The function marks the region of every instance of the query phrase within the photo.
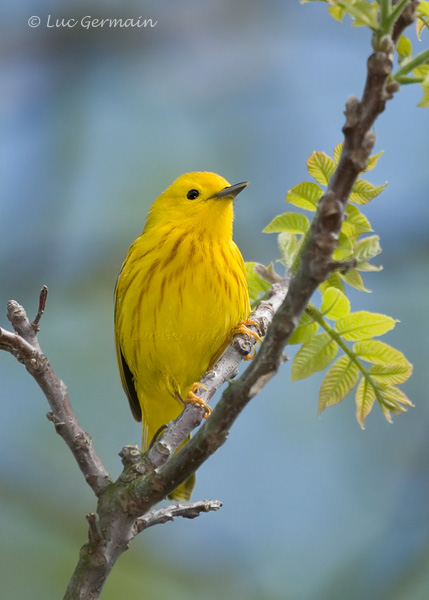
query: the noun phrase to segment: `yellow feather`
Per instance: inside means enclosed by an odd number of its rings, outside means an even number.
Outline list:
[[[245,187],[245,183],[230,187],[227,181],[214,173],[196,172],[182,175],[153,203],[143,232],[130,247],[120,271],[115,292],[115,332],[118,361],[122,382],[134,414],[138,418],[141,410],[143,429],[143,451],[145,451],[161,426],[176,418],[183,408],[180,398],[185,399],[192,386],[207,370],[212,360],[225,345],[234,326],[249,316],[250,308],[243,260],[238,248],[232,240],[233,202],[235,195]],[[178,499],[189,499],[193,485],[193,479],[178,487],[171,497]]]

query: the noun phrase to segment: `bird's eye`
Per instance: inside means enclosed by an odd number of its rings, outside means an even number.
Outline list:
[[[192,190],[188,191],[187,196],[188,199],[192,200],[196,199],[199,195],[199,194],[198,190],[194,189],[190,189]]]

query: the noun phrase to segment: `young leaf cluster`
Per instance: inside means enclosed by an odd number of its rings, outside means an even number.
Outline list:
[[[382,40],[383,36],[392,34],[394,24],[410,0],[398,0],[395,4],[390,0],[375,0],[371,1],[351,0],[301,0],[302,3],[321,1],[328,4],[328,11],[336,21],[342,21],[346,14],[352,19],[354,26],[369,26],[373,31],[377,40]],[[420,107],[429,107],[429,48],[414,55],[411,40],[403,34],[398,41],[397,47],[399,62],[398,70],[391,76],[391,80],[403,85],[404,84],[418,83],[422,86],[423,96],[418,105]],[[420,41],[422,32],[425,28],[429,29],[429,0],[424,0],[419,3],[416,13],[416,29],[418,38]]]
[[[301,3],[305,3],[315,1],[319,1],[326,2],[329,6],[328,11],[335,20],[342,21],[345,15],[347,14],[352,18],[354,26],[369,26],[371,29],[376,30],[378,26],[378,2],[355,0],[301,0]]]
[[[326,374],[319,392],[319,414],[327,407],[338,403],[346,397],[351,390],[355,387],[356,418],[363,429],[365,420],[377,400],[387,420],[392,422],[392,416],[404,412],[412,403],[397,386],[407,380],[412,372],[412,366],[401,352],[385,343],[375,339],[394,328],[396,320],[386,315],[364,311],[350,312],[350,302],[343,292],[336,288],[329,287],[323,292],[320,310],[316,309],[313,305],[309,305],[303,319],[291,338],[290,343],[302,343],[295,356],[292,366],[292,380],[298,380],[323,370],[333,363]],[[343,353],[336,359],[340,349]],[[354,342],[351,347],[347,342]]]
[[[403,34],[399,39],[397,46],[399,65],[398,70],[392,75],[392,79],[403,85],[407,84],[416,83],[421,85],[423,92],[423,97],[417,106],[426,108],[429,107],[429,49],[421,52],[413,56],[413,49],[411,40]],[[421,34],[424,28],[429,28],[429,0],[422,1],[417,10],[417,19],[416,23],[417,35],[420,41]]]
[[[367,293],[361,273],[365,271],[378,271],[382,268],[369,262],[381,252],[378,236],[373,234],[369,221],[359,208],[374,199],[385,189],[386,185],[376,186],[364,179],[358,178],[355,183],[346,210],[346,218],[341,227],[338,245],[332,258],[345,268],[332,272],[327,280],[318,287],[322,297],[320,309],[310,304],[303,315],[301,321],[289,340],[289,344],[301,344],[292,363],[292,380],[303,379],[332,365],[324,378],[319,395],[319,414],[328,406],[340,403],[355,386],[356,416],[361,427],[377,400],[386,419],[391,423],[392,415],[400,414],[413,404],[397,386],[411,375],[412,367],[401,352],[374,338],[382,335],[394,328],[396,321],[389,316],[365,311],[350,312],[350,303],[346,295],[345,284]],[[322,152],[313,152],[307,162],[308,171],[315,181],[304,181],[287,192],[286,202],[304,211],[315,212],[341,156],[342,144],[335,146],[333,158]],[[302,212],[287,212],[275,217],[264,229],[264,233],[278,233],[278,245],[281,257],[278,261],[293,275],[298,269],[301,251],[309,234],[311,220]],[[255,268],[255,263],[247,263],[246,268],[251,299],[254,304],[268,293],[270,285]],[[381,152],[369,158],[366,171],[373,169],[382,154]]]
[[[417,35],[420,41],[423,29],[429,29],[429,0],[423,0],[419,5],[417,9],[417,20],[416,25]]]
[[[372,233],[371,225],[359,208],[378,196],[385,188],[387,184],[376,186],[359,177],[355,182],[346,211],[346,218],[341,229],[338,246],[333,255],[334,260],[344,262],[355,266],[341,271],[334,271],[322,286],[322,290],[328,287],[335,287],[344,292],[344,283],[362,291],[369,291],[364,287],[361,271],[376,271],[382,269],[368,262],[380,253],[379,237],[375,235],[368,235],[362,238],[361,235]],[[338,144],[335,148],[332,158],[323,152],[313,152],[307,162],[308,173],[318,182],[305,181],[295,186],[287,193],[286,202],[298,208],[312,212],[316,211],[318,202],[323,195],[330,178],[335,170],[341,155],[343,144]],[[264,233],[279,233],[278,242],[281,257],[280,262],[294,274],[298,269],[301,249],[307,238],[310,226],[310,220],[302,213],[288,212],[274,218],[264,229]],[[369,158],[366,171],[373,169],[383,152]]]

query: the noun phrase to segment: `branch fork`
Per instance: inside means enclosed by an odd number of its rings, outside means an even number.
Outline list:
[[[217,500],[207,500],[153,509],[154,505],[164,498],[182,481],[194,472],[227,438],[229,427],[250,399],[274,373],[260,375],[247,398],[243,397],[241,405],[217,407],[210,418],[184,449],[174,454],[185,438],[203,419],[203,410],[194,404],[188,404],[176,420],[168,426],[145,455],[141,455],[137,446],[126,446],[120,451],[124,469],[117,481],[113,482],[94,449],[91,438],[80,426],[70,405],[67,387],[56,375],[40,347],[37,337],[41,318],[46,306],[47,288],[43,286],[39,300],[39,308],[35,319],[30,322],[23,307],[13,300],[8,305],[8,317],[15,332],[0,329],[0,348],[11,353],[25,366],[45,393],[51,409],[47,416],[71,450],[88,484],[98,498],[97,513],[88,515],[88,541],[82,548],[78,563],[65,596],[66,599],[97,597],[111,569],[120,555],[138,533],[151,526],[173,520],[178,517],[194,518],[205,512],[218,510],[222,504]],[[204,400],[208,401],[222,384],[235,377],[240,363],[255,342],[254,338],[241,333],[235,336],[232,342],[211,370],[202,379]],[[271,320],[287,292],[288,280],[276,278],[269,300],[263,301],[251,317],[255,324],[248,326],[260,335],[264,335]]]

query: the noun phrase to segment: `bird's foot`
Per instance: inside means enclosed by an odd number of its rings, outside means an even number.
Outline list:
[[[240,321],[233,329],[232,334],[233,336],[237,334],[243,334],[253,338],[257,341],[261,343],[262,342],[261,338],[258,333],[248,328],[249,325],[255,325],[259,326],[259,323],[257,321],[250,319]],[[254,346],[252,349],[252,353],[250,353],[243,359],[246,361],[252,360],[256,354],[256,350]]]
[[[192,403],[198,405],[203,408],[205,412],[204,417],[205,419],[209,417],[212,412],[211,407],[195,393],[199,388],[207,389],[205,385],[201,384],[199,381],[193,384],[191,389],[186,397],[183,401],[184,404]]]

